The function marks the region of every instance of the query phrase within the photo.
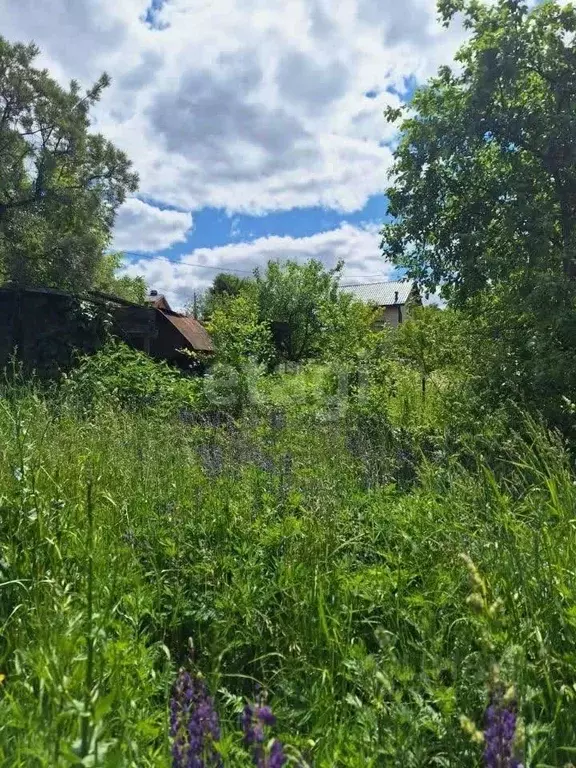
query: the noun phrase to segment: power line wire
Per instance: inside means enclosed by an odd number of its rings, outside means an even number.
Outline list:
[[[212,266],[195,263],[180,261],[174,261],[162,256],[152,257],[155,261],[162,261],[178,267],[185,267],[205,269],[220,272],[243,274],[252,275],[255,270],[243,270],[222,266]],[[368,274],[346,275],[346,279],[354,279],[378,277],[387,277],[380,273]],[[125,251],[126,254],[133,255],[138,255],[140,262],[146,258],[136,252]]]
[[[167,258],[167,257],[158,256],[156,257],[151,257],[156,261],[163,261],[175,266],[197,268],[219,271],[233,272],[241,274],[252,274],[254,270],[241,270],[230,268],[223,268],[222,266],[216,267],[195,263],[179,261],[174,261]],[[132,255],[138,255],[140,260],[147,258],[136,252],[125,251],[125,253]]]

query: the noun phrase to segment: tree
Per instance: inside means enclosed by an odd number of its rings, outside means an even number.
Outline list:
[[[104,74],[91,89],[82,94],[78,82],[72,81],[65,90],[44,71],[32,66],[39,49],[34,45],[11,44],[0,37],[0,264],[4,281],[17,284],[39,284],[76,290],[90,287],[105,248],[109,242],[116,211],[128,193],[137,190],[137,178],[126,155],[100,135],[89,133],[89,112],[111,80]]]
[[[407,321],[396,328],[395,341],[396,353],[400,360],[419,372],[421,379],[422,395],[425,399],[428,380],[435,371],[457,365],[462,366],[462,357],[465,351],[459,342],[463,318],[453,309],[441,309],[435,306],[423,306],[413,308]]]
[[[219,362],[235,367],[240,367],[247,359],[258,363],[266,362],[271,352],[270,333],[268,325],[259,318],[259,309],[257,299],[252,296],[242,294],[237,296],[229,298],[225,305],[218,307],[214,312],[211,319],[206,325],[212,337]]]
[[[576,106],[576,52],[571,41],[576,27],[576,13],[572,7],[546,3],[529,12],[518,0],[501,0],[493,6],[466,0],[440,3],[446,24],[457,10],[463,12],[473,37],[456,55],[462,69],[455,73],[445,66],[427,86],[417,91],[410,108],[416,113],[401,124],[402,140],[395,154],[389,211],[397,220],[384,228],[384,253],[406,267],[428,289],[443,284],[448,295],[463,299],[491,284],[508,280],[512,271],[544,270],[574,278],[574,235],[576,224],[576,145],[573,139],[573,117]],[[389,119],[398,119],[402,110],[389,110]]]
[[[201,303],[201,314],[203,319],[209,320],[215,308],[225,300],[238,296],[245,291],[247,287],[248,279],[239,277],[238,275],[223,272],[216,275],[212,285],[206,292],[203,297]]]
[[[530,10],[517,0],[502,0],[490,5],[468,0],[441,0],[440,12],[446,24],[460,11],[472,35],[457,55],[458,71],[445,68],[413,97],[410,115],[403,120],[388,196],[393,221],[383,229],[383,250],[386,256],[402,267],[426,289],[441,287],[445,298],[475,314],[492,356],[487,372],[504,382],[514,375],[516,397],[539,405],[547,402],[555,411],[564,391],[576,387],[575,347],[576,253],[576,144],[573,138],[573,119],[576,109],[576,10],[549,1]],[[400,119],[403,110],[389,110],[390,120]]]
[[[269,261],[263,274],[256,268],[253,279],[245,279],[223,273],[216,278],[210,290],[211,311],[203,314],[212,329],[224,329],[225,346],[235,350],[235,361],[250,356],[264,362],[297,362],[314,359],[357,361],[370,333],[374,318],[374,311],[338,288],[342,264],[329,271],[318,261],[311,260],[305,263]],[[265,352],[253,350],[248,342],[256,326],[266,337]]]
[[[138,304],[144,304],[148,291],[147,284],[142,276],[131,277],[127,275],[118,276],[118,271],[123,266],[123,253],[111,252],[104,255],[99,261],[94,279],[94,288]]]
[[[239,415],[246,406],[253,400],[255,384],[272,353],[270,330],[267,324],[260,319],[257,296],[252,292],[227,297],[226,301],[216,307],[207,326],[213,340],[216,353],[216,364],[212,368],[204,389],[210,403],[222,406],[229,406],[235,414]]]
[[[302,264],[292,261],[283,263],[270,261],[264,273],[255,272],[261,319],[267,322],[272,330],[277,360],[296,362],[321,356],[334,314],[331,310],[340,302],[338,279],[343,265],[339,264],[334,270],[326,270],[321,263],[314,259]]]

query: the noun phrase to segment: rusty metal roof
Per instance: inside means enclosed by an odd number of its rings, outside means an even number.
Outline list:
[[[161,309],[157,309],[182,335],[196,351],[212,352],[214,349],[211,338],[206,329],[195,319],[188,316],[184,316],[171,312],[166,312]]]

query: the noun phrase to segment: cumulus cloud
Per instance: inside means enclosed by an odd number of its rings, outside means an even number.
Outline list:
[[[261,212],[318,204],[346,212],[361,208],[369,196],[383,190],[395,129],[385,124],[382,112],[386,104],[396,104],[407,77],[425,78],[449,58],[461,35],[458,29],[448,34],[435,23],[435,0],[409,0],[405,3],[383,3],[378,0],[225,0],[209,3],[203,0],[54,0],[47,4],[31,0],[0,0],[2,34],[13,40],[35,39],[43,51],[42,61],[63,81],[75,76],[87,85],[106,69],[114,78],[96,113],[96,127],[128,152],[141,176],[141,196],[192,212],[205,206],[225,207],[228,211]],[[366,92],[377,92],[377,98],[366,99]]]
[[[272,236],[257,239],[252,242],[235,243],[216,248],[200,248],[173,261],[163,258],[140,259],[130,264],[125,270],[127,274],[144,276],[150,287],[166,294],[174,307],[181,307],[187,304],[195,292],[205,290],[219,271],[231,271],[248,276],[257,267],[264,267],[269,260],[293,260],[303,262],[311,258],[319,260],[328,268],[333,268],[341,259],[345,264],[343,283],[351,283],[384,280],[390,276],[393,267],[383,259],[379,251],[379,236],[376,227],[358,227],[345,223],[338,228],[302,238]]]
[[[130,198],[123,204],[119,210],[115,227],[115,234],[113,245],[114,249],[142,252],[152,252],[165,249],[177,242],[185,242],[187,234],[192,227],[193,221],[190,213],[165,209],[161,209],[135,198]]]

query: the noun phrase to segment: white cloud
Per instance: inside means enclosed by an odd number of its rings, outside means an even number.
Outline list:
[[[125,271],[132,275],[143,275],[151,288],[166,294],[174,307],[181,307],[189,302],[195,291],[200,292],[209,286],[218,271],[240,271],[248,276],[255,267],[264,267],[269,260],[290,260],[303,261],[312,258],[319,260],[328,268],[332,268],[342,259],[345,263],[343,282],[362,282],[388,279],[393,268],[389,263],[385,262],[379,251],[379,236],[376,227],[357,227],[346,223],[338,228],[302,238],[272,236],[258,239],[252,242],[236,243],[214,248],[199,248],[175,261],[162,258],[141,259],[128,266]]]
[[[161,209],[135,198],[130,198],[119,209],[117,217],[113,247],[118,250],[123,250],[145,252],[152,252],[162,250],[177,242],[185,242],[187,234],[192,227],[193,222],[191,213],[165,209]]]
[[[153,25],[145,20],[153,0],[50,0],[0,0],[2,34],[13,40],[35,39],[43,50],[43,61],[62,81],[75,76],[87,84],[106,69],[114,80],[96,112],[97,127],[128,152],[141,176],[141,196],[192,212],[207,205],[224,207],[230,211],[258,212],[319,204],[349,212],[362,206],[369,195],[382,191],[391,156],[388,144],[393,138],[394,130],[383,121],[382,108],[399,100],[390,89],[403,89],[406,77],[424,78],[449,59],[461,32],[447,32],[435,23],[435,0],[407,0],[403,3],[357,0],[168,0],[153,12]],[[377,90],[377,98],[366,99],[365,92]]]

